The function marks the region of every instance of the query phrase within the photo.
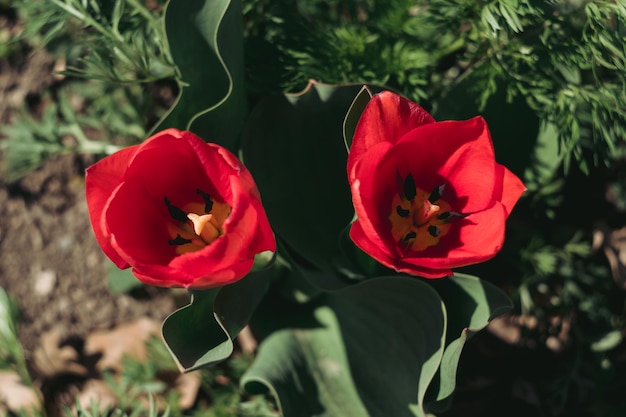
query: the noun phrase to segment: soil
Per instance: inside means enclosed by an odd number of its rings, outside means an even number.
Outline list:
[[[40,169],[28,175],[18,182],[0,189],[0,285],[18,301],[20,314],[20,338],[28,360],[40,342],[41,335],[53,329],[60,331],[65,338],[82,337],[95,330],[109,329],[121,323],[145,316],[160,320],[175,309],[169,292],[152,287],[143,287],[130,294],[111,294],[107,286],[107,272],[110,262],[102,252],[93,235],[89,221],[85,198],[83,171],[87,161],[77,156],[66,156],[47,163]]]

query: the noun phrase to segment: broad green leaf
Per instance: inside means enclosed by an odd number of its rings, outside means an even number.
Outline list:
[[[143,285],[144,284],[140,281],[132,274],[131,269],[124,269],[124,270],[117,268],[113,263],[109,263],[107,268],[108,286],[109,291],[115,294],[120,294],[128,292]]]
[[[349,151],[358,121],[367,104],[372,97],[372,94],[366,85],[362,88],[354,99],[344,119],[343,128],[344,141],[347,150]]]
[[[256,361],[242,379],[242,385],[247,392],[254,394],[270,392],[275,396],[284,417],[326,416],[331,417],[344,416],[401,417],[424,416],[423,400],[427,387],[436,373],[443,354],[446,326],[446,313],[438,294],[422,280],[397,275],[372,279],[333,293],[329,293],[315,304],[299,305],[281,303],[277,300],[269,300],[260,308],[257,316],[260,331],[265,338],[260,345]]]
[[[332,86],[312,82],[301,94],[276,96],[264,100],[254,109],[244,130],[242,148],[244,161],[252,173],[261,193],[267,214],[277,236],[293,253],[293,258],[310,271],[323,270],[322,276],[332,276],[333,260],[338,254],[338,236],[353,217],[353,209],[346,171],[347,155],[343,139],[343,123],[346,113],[362,85]]]
[[[426,403],[427,411],[437,413],[443,411],[449,407],[456,385],[456,373],[464,344],[471,335],[487,326],[490,320],[509,310],[513,307],[511,300],[501,291],[490,283],[469,275],[461,274],[456,274],[451,277],[430,281],[431,286],[436,290],[446,306],[447,316],[446,346],[437,376],[429,388]]]
[[[236,151],[247,109],[244,86],[242,14],[240,0],[170,0],[165,13],[165,28],[171,55],[179,71],[180,93],[174,106],[152,131],[156,131],[171,127],[190,130],[206,140],[226,147],[232,151]]]
[[[176,311],[166,318],[162,326],[162,332],[165,343],[181,370],[186,372],[220,362],[229,357],[233,350],[233,339],[248,322],[259,302],[266,293],[268,286],[268,270],[250,274],[245,278],[233,284],[217,289],[205,291],[193,291],[191,303]]]

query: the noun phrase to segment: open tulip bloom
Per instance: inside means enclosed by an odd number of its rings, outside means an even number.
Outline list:
[[[349,154],[347,168],[357,220],[351,226],[350,237],[358,247],[384,265],[397,271],[429,278],[438,278],[452,274],[452,269],[489,260],[498,252],[503,244],[506,219],[525,188],[521,181],[505,167],[495,162],[494,151],[489,131],[483,117],[477,117],[464,121],[447,121],[437,122],[420,106],[392,92],[384,92],[373,96],[364,110],[356,127]]]
[[[168,129],[153,136],[141,144],[124,149],[96,163],[87,170],[86,185],[88,208],[95,235],[105,254],[120,268],[132,267],[133,274],[142,282],[156,286],[204,289],[222,286],[239,280],[250,271],[257,253],[275,250],[275,240],[260,200],[259,193],[250,173],[233,154],[219,145],[206,143],[191,132]]]

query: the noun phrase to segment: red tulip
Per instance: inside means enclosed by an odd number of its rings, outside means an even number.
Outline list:
[[[86,180],[87,201],[91,222],[97,239],[105,254],[120,268],[132,267],[132,272],[141,281],[154,286],[202,289],[222,286],[239,280],[251,270],[255,254],[268,250],[274,251],[276,246],[274,236],[261,203],[259,193],[251,175],[235,156],[223,147],[205,142],[190,132],[169,129],[156,134],[141,144],[124,149],[98,162],[87,169]]]
[[[357,219],[351,226],[350,237],[359,248],[384,265],[397,271],[429,278],[437,278],[452,275],[451,269],[485,261],[491,258],[501,249],[504,239],[505,221],[525,188],[521,180],[503,166],[495,162],[493,146],[485,120],[479,116],[465,121],[447,121],[437,122],[423,109],[416,104],[391,92],[384,92],[373,96],[362,114],[355,131],[349,155],[347,168]]]

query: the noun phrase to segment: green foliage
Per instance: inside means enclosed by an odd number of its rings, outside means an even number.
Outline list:
[[[566,170],[573,156],[580,168],[587,172],[591,166],[611,164],[616,148],[626,132],[626,104],[624,68],[624,25],[626,21],[626,10],[623,1],[577,2],[538,2],[501,0],[488,2],[481,10],[470,11],[459,19],[467,30],[458,34],[464,45],[457,51],[458,75],[446,89],[465,78],[470,79],[477,97],[476,104],[482,107],[503,83],[509,100],[518,94],[523,97],[543,122],[555,125]],[[428,9],[441,16],[439,20],[450,24],[447,11],[453,2],[437,1]]]
[[[8,180],[13,181],[21,177],[30,171],[39,167],[46,160],[65,153],[110,154],[121,148],[115,143],[127,145],[140,140],[144,135],[145,117],[141,109],[146,104],[140,94],[142,89],[138,86],[117,87],[100,83],[81,83],[63,88],[53,95],[46,95],[43,99],[44,106],[40,117],[34,117],[24,108],[14,124],[2,127],[0,132],[8,138],[0,144],[4,154],[4,171]],[[87,132],[97,132],[102,140],[93,140],[88,137]],[[78,102],[80,109],[75,108]]]
[[[150,9],[143,0],[116,0],[112,1],[90,0],[35,0],[16,3],[18,11],[27,23],[21,37],[45,46],[50,43],[55,47],[66,50],[65,54],[70,60],[66,75],[119,82],[144,82],[174,76],[174,67],[168,54],[161,21],[161,6],[155,10]],[[152,6],[160,3],[151,1]]]
[[[249,274],[246,278],[235,283],[216,289],[193,292],[190,304],[179,309],[168,316],[163,323],[162,332],[165,343],[175,359],[181,371],[187,372],[209,365],[221,362],[229,357],[233,353],[234,347],[233,340],[248,322],[256,307],[267,291],[269,284],[269,270]]]
[[[303,89],[310,78],[327,83],[344,83],[348,82],[399,86],[412,97],[423,97],[428,67],[435,64],[439,54],[431,54],[420,45],[421,40],[407,34],[413,29],[415,1],[397,0],[383,2],[363,1],[344,2],[336,1],[277,1],[257,0],[243,3],[246,23],[247,60],[250,68],[254,68],[251,78],[251,90],[266,91],[279,89],[296,90]],[[280,64],[266,67],[268,62]]]
[[[245,128],[242,146],[243,159],[253,175],[263,197],[264,206],[273,228],[284,247],[283,256],[288,254],[302,261],[295,263],[299,267],[303,265],[316,285],[325,288],[338,288],[347,284],[337,275],[335,266],[339,253],[338,237],[354,215],[345,168],[347,161],[347,153],[342,135],[344,117],[354,98],[361,89],[360,84],[340,87],[313,83],[300,95],[286,95],[268,98],[260,103],[251,115]],[[302,222],[302,218],[319,218],[320,207],[332,215],[325,216],[324,222]]]
[[[325,293],[317,302],[302,305],[292,304],[280,299],[267,300],[255,317],[255,324],[263,339],[255,362],[242,378],[242,387],[252,394],[270,392],[275,398],[284,417],[327,416],[426,416],[429,412],[445,410],[454,390],[457,367],[462,347],[470,334],[483,328],[489,320],[510,308],[509,300],[494,287],[473,277],[461,276],[439,280],[437,285],[412,277],[386,276],[364,281],[336,292]]]
[[[16,372],[24,383],[30,384],[31,380],[29,376],[23,351],[21,346],[17,337],[17,325],[18,321],[17,312],[17,305],[1,287],[0,289],[0,370],[10,370]]]
[[[247,112],[246,96],[244,88],[243,44],[241,22],[240,2],[236,0],[195,0],[184,2],[176,1],[169,4],[165,18],[165,25],[172,56],[178,68],[180,93],[175,104],[171,110],[155,127],[155,132],[170,127],[192,131],[204,139],[219,144],[236,153],[242,128]]]
[[[63,59],[67,66],[63,74],[67,76],[85,78],[85,83],[72,78],[70,83],[43,95],[41,115],[33,116],[30,108],[24,107],[13,124],[2,128],[1,133],[8,138],[1,146],[5,153],[4,170],[9,181],[14,181],[39,166],[46,160],[65,153],[82,153],[109,154],[119,149],[119,145],[135,143],[144,138],[147,129],[160,110],[150,98],[150,89],[138,84],[173,77],[175,68],[169,56],[161,20],[163,5],[161,1],[147,2],[140,0],[116,0],[111,2],[95,0],[34,0],[25,2],[17,2],[13,5],[23,23],[23,31],[9,44],[27,43],[29,48],[45,48]],[[90,137],[98,131],[99,140]]]
[[[567,168],[573,158],[584,171],[598,165],[610,165],[618,144],[626,134],[626,88],[624,74],[626,6],[622,0],[589,2],[580,1],[558,2],[519,0],[470,1],[461,3],[450,0],[369,2],[305,1],[273,2],[258,0],[247,2],[245,8],[249,66],[253,69],[251,84],[253,89],[261,91],[278,88],[299,89],[311,78],[330,83],[354,82],[383,84],[399,90],[412,99],[421,99],[425,104],[436,107],[443,98],[463,80],[471,87],[474,96],[462,105],[469,109],[482,109],[498,89],[504,89],[509,100],[519,94],[526,100],[543,123],[555,126],[560,150]],[[277,72],[276,64],[267,69],[263,62],[279,63]]]
[[[128,413],[119,408],[112,408],[108,406],[101,407],[96,403],[92,402],[89,408],[83,408],[77,401],[76,408],[76,415],[68,408],[65,412],[66,417],[145,417],[170,417],[169,409],[167,409],[161,414],[157,409],[153,397],[149,395],[149,406],[148,410],[144,410],[143,407],[136,407],[132,412]]]
[[[262,397],[242,398],[238,385],[239,380],[252,361],[251,357],[239,354],[220,366],[205,368],[197,371],[201,380],[198,404],[190,410],[181,410],[178,403],[179,397],[172,382],[179,374],[178,367],[160,338],[154,337],[147,341],[147,359],[140,361],[130,357],[124,357],[122,371],[118,376],[105,375],[105,380],[115,393],[120,402],[113,412],[118,412],[120,417],[148,416],[171,417],[253,417],[276,416],[271,407]],[[166,409],[162,414],[156,414],[153,398],[165,399]],[[144,405],[146,397],[149,401],[148,408]],[[102,413],[92,417],[104,416],[108,414]],[[169,376],[169,383],[162,378]]]

